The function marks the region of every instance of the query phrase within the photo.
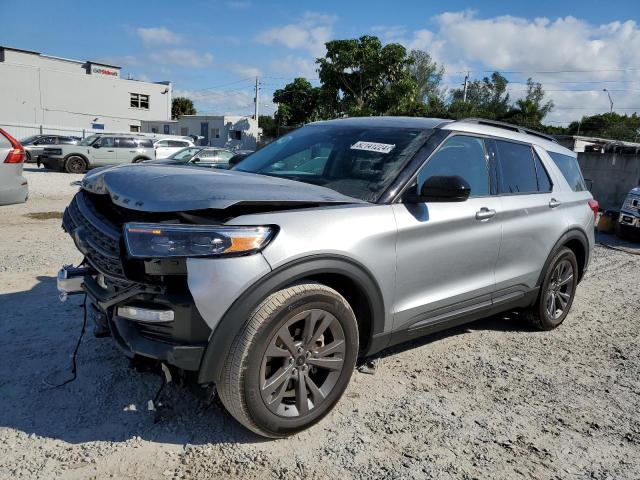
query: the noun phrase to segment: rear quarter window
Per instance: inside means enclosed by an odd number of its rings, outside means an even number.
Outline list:
[[[587,190],[583,177],[576,158],[572,156],[549,151],[547,152],[561,172],[573,191],[583,191]]]

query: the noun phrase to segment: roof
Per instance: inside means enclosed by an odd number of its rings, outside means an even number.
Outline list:
[[[314,122],[311,124],[318,125],[326,125],[333,124],[346,126],[363,127],[394,127],[405,128],[432,129],[444,124],[452,121],[448,120],[434,118],[414,117],[390,116],[371,116],[369,117],[350,117]]]

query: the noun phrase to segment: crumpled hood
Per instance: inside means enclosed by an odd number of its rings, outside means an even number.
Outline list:
[[[290,180],[231,170],[209,170],[185,166],[161,165],[128,165],[99,168],[89,172],[82,181],[82,188],[87,191],[99,194],[109,194],[114,203],[128,209],[151,212],[168,212],[210,209],[225,209],[235,205],[303,206],[311,204],[331,204],[364,203],[363,201],[339,193],[327,188]]]

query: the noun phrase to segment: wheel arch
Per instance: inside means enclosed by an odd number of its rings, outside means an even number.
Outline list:
[[[366,352],[369,348],[374,335],[384,330],[385,307],[381,291],[374,277],[367,268],[350,258],[335,255],[327,256],[322,255],[307,257],[291,262],[275,269],[248,288],[235,301],[225,313],[213,332],[203,355],[198,376],[198,383],[209,383],[218,381],[226,357],[235,337],[243,327],[254,308],[268,295],[276,291],[302,281],[311,281],[321,283],[334,289],[344,297],[353,309],[360,329],[361,352]]]
[[[69,158],[74,157],[78,157],[82,158],[85,163],[85,170],[88,170],[90,166],[90,163],[86,155],[79,153],[70,153],[64,157],[64,161],[61,165],[63,169],[66,169],[66,165]]]
[[[150,160],[150,158],[146,156],[142,155],[135,157],[132,161],[132,163],[136,163],[148,160]]]
[[[578,283],[582,280],[589,258],[589,244],[587,234],[582,230],[578,228],[572,228],[563,234],[551,250],[544,265],[536,284],[537,287],[541,286],[546,272],[552,259],[559,250],[564,247],[571,249],[574,253],[576,257],[578,265]]]

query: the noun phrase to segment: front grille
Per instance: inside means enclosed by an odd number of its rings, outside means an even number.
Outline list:
[[[66,231],[73,237],[77,247],[85,256],[88,262],[98,271],[106,275],[122,279],[125,277],[120,255],[120,243],[121,233],[101,216],[92,206],[84,192],[79,192],[65,211],[63,219],[63,225]]]
[[[175,341],[173,331],[173,322],[169,323],[157,324],[146,323],[140,322],[136,322],[138,330],[141,336],[148,339],[162,341],[166,343],[172,343]]]

